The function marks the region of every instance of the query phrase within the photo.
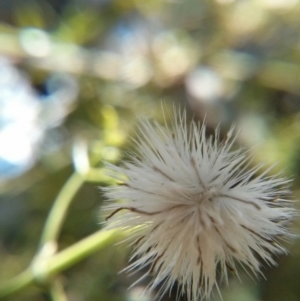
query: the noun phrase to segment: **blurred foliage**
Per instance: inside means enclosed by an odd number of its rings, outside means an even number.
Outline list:
[[[103,174],[103,161],[117,162],[127,156],[125,150],[132,147],[128,138],[134,134],[140,117],[163,119],[161,105],[187,108],[189,115],[202,120],[206,114],[206,121],[210,129],[221,123],[224,133],[233,122],[242,130],[238,143],[248,148],[258,145],[255,160],[271,164],[279,160],[276,170],[283,170],[288,177],[295,177],[293,187],[295,198],[300,196],[300,35],[300,0],[188,0],[184,1],[142,0],[63,0],[50,0],[10,1],[0,0],[0,239],[0,282],[12,277],[27,267],[36,251],[43,226],[54,199],[73,170],[74,146],[79,141],[86,145],[90,162],[94,168],[89,175],[89,181],[80,188],[70,208],[59,239],[59,250],[69,246],[99,229],[101,220],[100,207],[103,200],[97,186],[109,184]],[[126,266],[129,250],[120,245],[103,250],[64,272],[61,278],[69,300],[142,300],[138,289],[125,291],[133,279],[117,272]],[[300,276],[300,244],[287,245],[293,255],[280,258],[278,268],[265,268],[266,280],[254,282],[241,276],[243,284],[233,278],[229,288],[221,287],[224,301],[295,301],[300,299],[298,280]],[[6,300],[49,300],[49,295],[36,288],[32,287]],[[213,300],[220,300],[216,291]]]

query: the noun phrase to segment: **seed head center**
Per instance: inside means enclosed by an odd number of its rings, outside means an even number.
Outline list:
[[[214,187],[210,187],[212,188],[206,189],[201,193],[200,198],[200,203],[202,203],[208,201],[213,201],[213,197],[214,199],[218,194],[217,189]]]

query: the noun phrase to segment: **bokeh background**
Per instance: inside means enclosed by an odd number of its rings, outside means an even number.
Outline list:
[[[0,283],[26,269],[36,251],[43,225],[56,195],[73,171],[74,147],[79,144],[87,146],[90,162],[101,172],[103,161],[120,162],[130,148],[129,137],[134,134],[140,117],[163,120],[161,106],[186,108],[188,115],[200,120],[205,117],[210,130],[220,124],[225,133],[233,122],[242,131],[237,143],[246,149],[256,146],[256,163],[263,161],[268,166],[278,161],[274,171],[283,170],[285,175],[294,179],[292,186],[295,200],[300,197],[300,0],[294,0],[102,0],[0,0]],[[126,264],[130,249],[117,245],[98,252],[64,272],[61,277],[68,299],[72,301],[99,301],[152,300],[151,296],[142,297],[140,293],[147,281],[134,289],[126,290],[133,279],[118,273]],[[286,243],[291,255],[278,258],[278,267],[263,267],[266,278],[252,279],[241,274],[241,281],[232,276],[229,287],[220,286],[224,301],[300,301],[300,242]],[[84,185],[77,194],[69,211],[59,239],[59,250],[69,246],[99,229],[102,218],[100,212],[103,199],[97,186],[108,184],[95,174],[94,179]],[[48,293],[33,286],[4,300],[41,301],[50,300]],[[211,300],[220,301],[216,291]],[[293,227],[296,233],[300,223],[296,221]],[[175,300],[175,295],[162,300]]]

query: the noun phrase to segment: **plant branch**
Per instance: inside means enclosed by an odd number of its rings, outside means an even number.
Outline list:
[[[33,274],[31,270],[32,269],[27,269],[12,279],[8,281],[1,286],[0,287],[0,298],[3,297],[7,296],[13,293],[17,292],[21,290],[25,287],[33,283]]]
[[[28,269],[23,272],[0,287],[0,298],[15,293],[32,284],[37,283],[35,284],[43,283],[71,266],[87,257],[93,253],[102,249],[111,244],[121,237],[121,234],[116,230],[100,230],[95,233],[85,238],[71,246],[47,259],[43,262],[37,261]]]
[[[60,280],[61,279],[56,279],[52,281],[49,289],[51,298],[52,301],[68,301],[68,299],[64,291],[63,285],[62,284]]]
[[[80,188],[85,181],[84,176],[79,174],[75,172],[71,176],[60,191],[49,214],[41,237],[40,246],[44,246],[48,242],[56,242],[58,236],[66,215],[67,214],[67,210],[71,203],[73,198]]]

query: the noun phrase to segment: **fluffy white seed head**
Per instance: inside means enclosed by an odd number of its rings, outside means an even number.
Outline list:
[[[110,211],[107,217],[106,228],[115,228],[132,229],[134,241],[134,249],[128,271],[149,267],[148,274],[154,276],[147,289],[152,291],[160,284],[158,298],[170,290],[177,281],[180,288],[179,294],[185,294],[189,300],[201,300],[209,297],[214,286],[217,286],[216,271],[218,265],[222,280],[228,281],[228,272],[236,272],[237,263],[255,274],[259,274],[262,260],[271,265],[275,264],[272,254],[284,253],[285,249],[280,245],[279,240],[290,235],[286,227],[296,213],[287,199],[289,180],[278,176],[267,176],[268,170],[257,176],[263,165],[250,168],[245,152],[241,150],[230,151],[235,139],[232,128],[223,141],[219,142],[219,131],[215,130],[215,136],[206,140],[205,125],[200,126],[193,122],[188,127],[184,113],[182,117],[175,117],[172,130],[157,124],[153,125],[146,120],[141,124],[139,137],[135,142],[138,149],[138,154],[132,154],[130,162],[125,162],[122,167],[109,165],[110,175],[120,181],[120,185],[104,188],[105,194],[109,202],[105,209]]]

